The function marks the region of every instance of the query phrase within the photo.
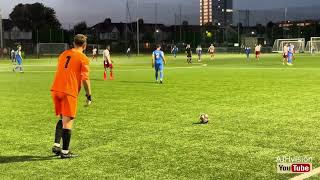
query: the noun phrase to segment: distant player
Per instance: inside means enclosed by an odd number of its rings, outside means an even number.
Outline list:
[[[208,53],[210,54],[211,60],[214,60],[215,52],[215,47],[212,43],[208,49]]]
[[[16,50],[15,55],[16,65],[14,69],[13,67],[13,70],[14,72],[19,69],[22,74],[23,72],[22,60],[23,62],[22,54],[22,50],[21,52],[22,47],[20,45],[18,46],[17,47],[17,52]]]
[[[126,52],[127,57],[130,58],[131,56],[131,48],[129,46]]]
[[[201,45],[198,45],[197,49],[196,47],[196,52],[198,56],[198,62],[201,62],[202,60],[202,49]]]
[[[289,44],[285,43],[283,49],[283,58],[282,62],[283,60],[283,65],[286,65],[288,62],[288,49],[289,51],[288,45]]]
[[[188,64],[192,64],[192,52],[190,44],[187,44],[185,52],[186,52],[187,56],[187,62]]]
[[[295,54],[296,52],[294,44],[292,44],[290,45],[293,51],[293,60],[295,60]]]
[[[156,68],[155,69],[155,74],[156,82],[158,83],[160,78],[160,82],[162,85],[163,81],[163,75],[164,66],[166,63],[165,56],[164,58],[164,53],[161,49],[161,45],[157,45],[156,48],[157,48],[152,54],[152,67]],[[159,75],[160,73],[160,77],[159,79]]]
[[[110,80],[113,80],[114,79],[113,74],[113,65],[110,54],[110,46],[108,45],[106,49],[103,51],[104,67],[104,80],[108,79],[107,78],[107,71],[109,68],[110,72]]]
[[[247,46],[246,48],[245,46],[245,53],[248,61],[249,60],[250,60],[251,47]]]
[[[175,45],[174,45],[171,50],[171,52],[173,55],[175,59],[176,59],[178,51],[178,47]]]
[[[13,48],[10,53],[10,56],[12,63],[16,63],[15,54],[15,52]]]
[[[69,151],[69,144],[70,146],[72,127],[76,116],[77,106],[77,101],[79,93],[81,89],[82,84],[84,88],[86,93],[87,102],[87,106],[91,104],[91,90],[89,76],[89,59],[83,52],[86,48],[87,41],[87,37],[81,34],[77,34],[74,39],[74,48],[69,50],[64,51],[59,57],[58,64],[54,80],[51,89],[51,93],[53,100],[55,108],[55,114],[61,118],[56,125],[54,146],[52,148],[52,152],[58,155],[62,158],[72,158],[77,156]],[[60,143],[62,137],[62,148]]]
[[[260,61],[258,60],[260,60],[261,52],[261,47],[263,47],[259,44],[255,46],[255,48],[256,60]]]
[[[288,46],[288,61],[287,65],[292,66],[293,65],[294,51],[294,46],[290,44]]]
[[[310,49],[312,55],[315,55],[315,51],[316,51],[315,47],[312,45]]]
[[[97,48],[94,48],[92,51],[92,56],[93,54],[92,59],[92,61],[95,60],[97,61],[97,56],[98,56],[97,52]]]

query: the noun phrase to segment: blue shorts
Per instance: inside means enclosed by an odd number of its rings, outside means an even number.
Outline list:
[[[162,71],[164,67],[163,64],[157,64],[156,62],[155,66],[155,70],[158,71]]]
[[[17,58],[16,56],[16,61],[18,65],[21,65],[22,63],[22,59],[21,58]]]

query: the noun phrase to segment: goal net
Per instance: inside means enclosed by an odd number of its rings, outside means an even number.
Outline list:
[[[294,39],[276,39],[273,46],[273,52],[283,53],[281,52],[283,52],[283,48],[285,44],[289,44],[294,45],[294,49],[296,53],[300,53],[305,51],[305,39],[303,38],[296,38]]]
[[[313,54],[314,53],[319,53],[320,51],[320,37],[311,37],[309,42],[308,40],[306,47],[306,51]]]
[[[50,55],[48,56],[58,55],[62,53],[63,51],[67,50],[68,47],[66,43],[38,43],[37,46],[37,54],[40,55]]]
[[[95,49],[96,47],[99,51],[99,45],[95,44],[87,44],[87,46],[85,52],[86,55],[92,55],[94,47]]]

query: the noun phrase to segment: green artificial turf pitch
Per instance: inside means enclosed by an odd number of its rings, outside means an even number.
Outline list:
[[[24,60],[24,74],[12,73],[10,60],[0,62],[0,179],[287,179],[294,176],[293,174],[278,174],[276,170],[276,157],[281,156],[302,156],[313,157],[313,166],[318,168],[320,155],[319,131],[320,121],[319,105],[320,95],[320,56],[297,55],[293,67],[282,66],[280,54],[263,55],[259,63],[252,58],[248,63],[243,55],[226,55],[218,54],[214,62],[209,61],[209,57],[205,56],[202,63],[186,64],[184,55],[175,60],[167,55],[168,63],[165,69],[164,85],[156,84],[154,78],[154,72],[151,66],[151,55],[128,58],[124,56],[113,56],[115,67],[115,81],[103,81],[103,69],[101,59],[91,64],[91,76],[93,104],[88,108],[84,108],[85,100],[83,90],[79,98],[79,105],[71,142],[71,150],[75,153],[79,154],[79,158],[63,160],[51,155],[56,119],[49,90],[54,76],[56,58],[36,60],[28,59]],[[211,117],[208,125],[197,124],[200,113],[206,113]]]

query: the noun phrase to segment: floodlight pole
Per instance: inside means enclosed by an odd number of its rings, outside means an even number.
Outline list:
[[[238,14],[238,43],[241,48],[240,41],[240,15],[241,11],[239,9]]]
[[[284,11],[284,19],[286,23],[287,20],[287,8],[285,8]]]
[[[179,18],[180,32],[180,44],[182,41],[182,6],[180,3],[179,8],[180,18]]]
[[[139,4],[139,0],[136,0],[137,6],[137,13],[136,11],[137,15],[137,55],[141,54],[140,53],[140,42],[139,33],[140,35],[139,28],[139,19],[138,14]]]
[[[0,8],[0,48],[3,49],[3,28],[2,17],[2,13]]]

